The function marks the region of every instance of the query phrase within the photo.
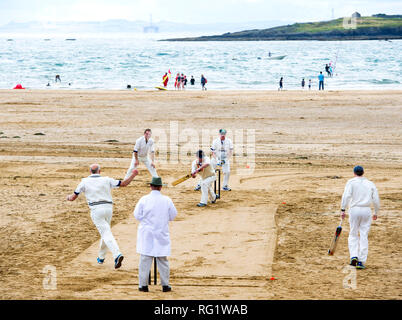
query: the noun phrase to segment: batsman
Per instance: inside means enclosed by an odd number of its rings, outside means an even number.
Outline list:
[[[201,188],[201,201],[196,205],[199,207],[206,207],[208,200],[208,196],[210,197],[211,203],[215,203],[219,196],[214,193],[213,183],[216,179],[215,171],[211,164],[209,157],[205,156],[204,152],[200,149],[197,153],[197,157],[192,163],[191,175],[194,179],[198,173],[201,178],[200,184]]]

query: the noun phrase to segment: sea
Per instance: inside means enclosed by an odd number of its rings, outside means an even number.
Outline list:
[[[190,35],[186,34],[83,34],[72,37],[68,35],[26,35],[0,34],[0,89],[9,89],[19,84],[28,89],[66,89],[127,90],[127,86],[140,90],[152,90],[161,85],[163,75],[170,70],[172,75],[167,88],[174,91],[174,79],[177,73],[184,73],[189,80],[192,75],[195,79],[195,85],[187,84],[186,90],[201,90],[200,79],[202,74],[208,79],[207,88],[211,90],[274,90],[278,88],[279,79],[283,77],[284,90],[294,90],[301,89],[301,80],[305,78],[306,90],[310,78],[312,83],[312,90],[318,90],[318,74],[322,71],[325,76],[325,90],[375,89],[402,89],[401,63],[402,59],[402,40],[338,41],[259,41],[201,42],[168,42],[159,40]],[[325,64],[331,64],[334,76],[328,77],[325,71]],[[60,75],[61,82],[55,82],[55,75]],[[282,60],[271,59],[285,55]]]

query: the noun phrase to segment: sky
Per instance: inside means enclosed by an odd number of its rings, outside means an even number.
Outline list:
[[[0,0],[0,27],[10,22],[20,22],[39,21],[43,22],[56,21],[103,21],[113,19],[123,19],[132,21],[139,20],[149,20],[152,13],[153,22],[164,21],[199,24],[216,23],[227,23],[277,20],[299,22],[331,20],[333,10],[335,18],[349,16],[356,11],[360,12],[363,16],[371,15],[376,13],[397,14],[402,14],[402,0],[396,0],[291,0],[145,0]]]

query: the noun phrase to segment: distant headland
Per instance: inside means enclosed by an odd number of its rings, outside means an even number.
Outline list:
[[[356,11],[350,18],[340,18],[328,21],[302,23],[298,23],[266,29],[256,29],[230,33],[230,32],[219,35],[183,38],[164,39],[160,41],[264,41],[287,40],[379,40],[402,39],[402,15],[394,15],[376,14],[371,16],[363,17]]]

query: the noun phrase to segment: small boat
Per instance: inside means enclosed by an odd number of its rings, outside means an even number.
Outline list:
[[[270,60],[280,60],[284,59],[287,55],[283,55],[281,56],[271,56],[267,58]]]

